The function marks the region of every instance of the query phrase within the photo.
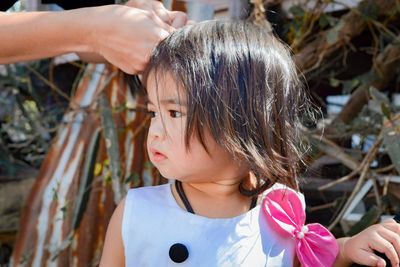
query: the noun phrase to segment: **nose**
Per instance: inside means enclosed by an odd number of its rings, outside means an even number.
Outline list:
[[[160,117],[156,117],[151,119],[148,135],[148,138],[155,138],[159,139],[164,137],[165,135],[165,131],[163,123],[161,118]]]

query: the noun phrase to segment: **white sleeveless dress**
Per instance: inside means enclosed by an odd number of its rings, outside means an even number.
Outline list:
[[[203,266],[207,267],[220,266],[248,266],[288,267],[292,266],[295,253],[295,244],[294,240],[281,237],[278,233],[273,232],[266,221],[260,214],[260,205],[241,215],[233,218],[223,219],[208,218],[190,213],[179,207],[171,192],[171,183],[159,186],[144,187],[129,190],[126,198],[122,224],[122,235],[125,257],[125,267],[162,266]],[[188,258],[182,263],[174,263],[169,256],[169,248],[176,243],[181,243],[187,247],[189,254]],[[300,194],[300,198],[304,205],[304,196]],[[284,186],[277,184],[270,189]]]

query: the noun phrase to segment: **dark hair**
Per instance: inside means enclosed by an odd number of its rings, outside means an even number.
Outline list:
[[[241,183],[241,192],[246,195],[259,194],[277,181],[298,190],[296,181],[301,155],[299,147],[299,114],[307,110],[307,101],[288,49],[262,24],[256,25],[249,21],[226,21],[216,20],[204,22],[178,29],[156,47],[152,55],[144,77],[151,73],[156,77],[170,73],[178,85],[186,90],[187,118],[185,142],[188,149],[191,135],[196,136],[207,150],[204,140],[204,130],[207,129],[218,144],[234,155],[236,159],[245,161],[258,180],[258,187],[254,190],[245,189]]]

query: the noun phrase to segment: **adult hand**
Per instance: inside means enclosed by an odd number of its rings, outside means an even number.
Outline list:
[[[176,29],[185,26],[188,22],[186,14],[182,12],[178,11],[170,11],[166,9],[162,3],[158,1],[138,0],[131,0],[126,3],[127,7],[128,6],[152,12],[156,15],[165,23],[171,26]]]
[[[180,27],[186,24],[187,20],[185,15],[180,12],[171,12],[162,7],[161,3],[154,1],[129,1],[127,6],[119,5],[112,5],[86,9],[87,14],[91,20],[86,26],[89,30],[88,41],[93,49],[93,52],[98,54],[106,60],[119,68],[126,73],[133,74],[143,71],[150,57],[151,51],[160,41],[168,36],[176,27]]]

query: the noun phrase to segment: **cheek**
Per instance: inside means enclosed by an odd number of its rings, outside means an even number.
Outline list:
[[[170,152],[172,157],[176,157],[177,159],[184,160],[187,158],[191,157],[190,155],[191,153],[187,151],[185,145],[184,140],[180,138],[176,138],[176,140],[171,141],[171,143],[169,145]]]
[[[177,119],[173,121],[172,121],[166,125],[168,137],[168,138],[172,144],[173,143],[177,145],[179,144],[179,147],[184,146],[185,140],[185,122],[178,119]]]
[[[183,148],[185,149],[184,151],[186,156],[194,161],[199,162],[212,160],[210,156],[205,149],[198,139],[194,138],[191,138],[189,142],[190,144],[189,150],[186,150],[186,147]]]
[[[146,139],[146,150],[148,154],[150,154],[149,150],[150,144],[150,138],[148,133],[147,132]]]
[[[207,135],[206,138],[205,142],[207,146],[208,154],[203,147],[202,149],[204,152],[202,153],[203,157],[203,158],[207,158],[211,161],[218,165],[221,164],[223,165],[232,163],[233,158],[231,154],[218,144],[217,143],[210,135]]]

